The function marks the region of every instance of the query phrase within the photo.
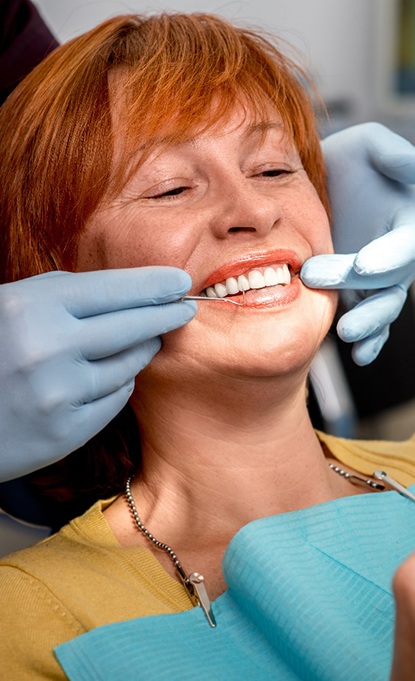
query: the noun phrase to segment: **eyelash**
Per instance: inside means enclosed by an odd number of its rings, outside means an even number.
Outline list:
[[[189,189],[191,188],[187,186],[180,186],[178,187],[177,187],[157,195],[148,198],[158,199],[161,198],[174,198],[179,195],[183,193],[184,190]]]
[[[271,170],[264,171],[260,173],[259,174],[259,175],[269,177],[278,177],[282,175],[290,175],[294,173],[295,172],[294,170],[282,169],[269,169]]]
[[[156,199],[170,199],[174,200],[178,196],[179,196],[185,191],[192,188],[188,186],[179,186],[165,192],[147,198]],[[279,177],[285,175],[290,175],[294,173],[294,170],[282,169],[270,169],[257,174],[260,176],[272,178]]]

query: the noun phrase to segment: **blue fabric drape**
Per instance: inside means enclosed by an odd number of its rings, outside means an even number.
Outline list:
[[[101,627],[58,647],[55,653],[69,679],[78,681],[153,680],[230,681],[243,679],[289,681],[386,681],[389,675],[393,640],[394,606],[391,583],[396,568],[415,548],[415,504],[393,492],[353,496],[294,512],[255,521],[242,528],[232,540],[224,557],[223,568],[228,590],[213,603],[218,627],[210,629],[200,608],[177,614],[147,617]]]

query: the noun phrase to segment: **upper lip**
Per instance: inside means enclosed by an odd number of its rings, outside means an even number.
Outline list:
[[[252,254],[245,255],[239,258],[224,264],[209,275],[199,290],[203,290],[208,287],[225,280],[230,277],[237,277],[255,268],[267,265],[283,265],[284,263],[288,265],[293,275],[297,274],[300,270],[303,263],[298,254],[293,251],[286,249],[275,249],[275,250]]]

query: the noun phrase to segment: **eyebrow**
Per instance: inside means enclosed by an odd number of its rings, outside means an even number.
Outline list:
[[[244,137],[253,136],[257,134],[263,134],[271,130],[275,129],[280,130],[283,128],[282,123],[278,122],[265,121],[261,121],[261,122],[253,124],[248,126],[244,133]]]
[[[281,122],[261,121],[261,122],[249,125],[242,135],[246,139],[259,134],[263,135],[267,132],[274,129],[279,130],[283,130],[283,126]],[[164,135],[152,138],[151,145],[167,145],[174,140],[174,135]],[[184,144],[193,145],[199,136],[197,134],[185,140]],[[141,152],[148,148],[148,144],[145,144],[137,148],[137,152]]]
[[[244,131],[242,136],[246,140],[257,135],[262,136],[265,140],[266,133],[272,130],[284,131],[284,127],[281,122],[271,121],[261,121],[258,123],[254,123],[248,126]],[[197,139],[198,135],[196,135],[188,139],[187,141],[190,145],[194,144]]]

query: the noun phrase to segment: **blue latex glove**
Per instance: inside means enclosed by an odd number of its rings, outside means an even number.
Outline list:
[[[144,267],[144,268],[76,273],[55,272],[0,286],[0,384],[1,388],[0,415],[0,480],[8,480],[50,464],[82,445],[103,428],[124,406],[133,391],[135,375],[148,364],[161,347],[159,335],[181,326],[193,318],[197,308],[194,302],[175,302],[189,290],[191,283],[189,275],[180,269],[168,267]]]
[[[389,324],[398,317],[406,298],[408,288],[415,279],[415,187],[410,185],[415,183],[415,147],[380,124],[366,123],[329,136],[322,144],[328,175],[328,185],[333,214],[333,238],[335,255],[316,256],[305,263],[300,276],[307,286],[318,288],[335,288],[360,290],[360,297],[345,296],[344,301],[349,308],[360,299],[359,303],[338,321],[338,334],[343,340],[355,343],[352,354],[355,362],[360,365],[367,365],[376,358],[389,335]],[[369,296],[375,288],[381,290]]]

